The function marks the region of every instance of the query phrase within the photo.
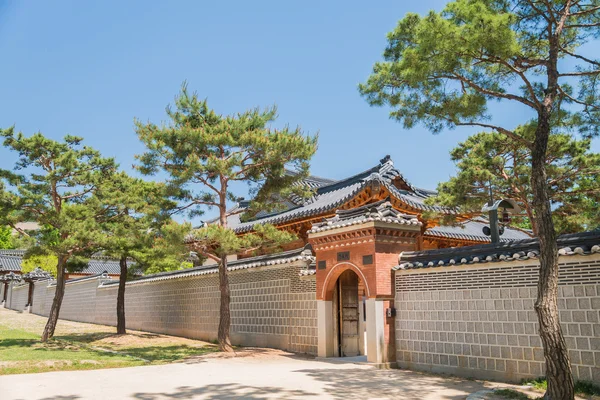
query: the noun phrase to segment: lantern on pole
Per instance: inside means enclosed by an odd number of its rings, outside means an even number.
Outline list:
[[[487,212],[489,216],[490,226],[483,227],[483,233],[491,237],[491,242],[495,243],[499,242],[499,238],[504,232],[504,227],[498,225],[498,209],[502,210],[501,222],[505,224],[510,223],[511,219],[511,214],[517,214],[521,212],[521,210],[516,201],[512,199],[503,199],[494,201],[490,197],[490,201],[482,207],[482,212]]]

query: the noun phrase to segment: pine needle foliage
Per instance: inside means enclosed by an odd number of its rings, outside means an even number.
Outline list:
[[[534,216],[533,203],[533,192],[531,186],[531,149],[520,142],[516,142],[505,134],[491,131],[474,134],[451,151],[451,158],[456,164],[458,173],[449,180],[438,185],[438,194],[428,199],[427,203],[460,209],[460,214],[478,216],[482,207],[489,199],[489,190],[491,186],[494,199],[510,198],[516,200],[524,211],[524,215],[513,217],[512,223],[524,228],[533,229],[533,233],[538,234],[531,222]],[[546,158],[548,186],[552,203],[555,226],[558,234],[572,233],[600,228],[600,215],[597,211],[600,206],[600,180],[592,178],[600,174],[600,154],[591,152],[591,139],[579,139],[568,133],[557,133],[550,136]],[[515,131],[521,136],[532,142],[536,126],[530,124],[518,127]],[[454,215],[448,215],[443,222],[450,223],[455,222]]]
[[[372,73],[365,83],[359,85],[359,91],[372,106],[390,106],[390,116],[408,128],[421,124],[434,133],[460,126],[479,127],[502,134],[531,150],[531,180],[533,221],[540,244],[540,275],[537,300],[535,304],[545,356],[548,385],[546,399],[572,399],[574,386],[568,352],[558,317],[558,252],[548,177],[552,168],[546,166],[551,135],[570,130],[586,138],[600,135],[600,58],[585,44],[596,43],[600,35],[600,0],[449,0],[442,12],[431,11],[423,16],[412,13],[406,15],[388,35],[382,61],[375,63]],[[521,108],[523,119],[503,123],[495,122],[488,107],[491,102],[511,103]],[[534,118],[535,134],[528,138],[517,128]]]
[[[221,350],[232,351],[229,335],[229,289],[227,269],[227,254],[247,254],[266,248],[274,249],[294,238],[292,234],[267,226],[255,225],[254,233],[238,236],[228,226],[228,218],[236,214],[245,213],[251,216],[261,210],[275,210],[282,199],[293,195],[305,197],[311,193],[299,182],[308,175],[310,160],[316,150],[317,138],[305,135],[299,128],[274,129],[270,125],[276,118],[276,107],[271,107],[264,110],[256,108],[232,115],[221,115],[209,107],[207,100],[200,100],[196,93],[190,93],[184,83],[173,107],[166,107],[170,123],[161,125],[136,121],[136,132],[148,150],[138,157],[140,171],[145,174],[152,175],[162,171],[168,174],[167,186],[170,197],[179,203],[178,212],[184,212],[190,217],[201,215],[208,209],[213,208],[218,211],[218,219],[194,231],[187,241],[194,251],[217,262],[219,266],[221,297],[221,315],[219,327],[219,342]],[[231,188],[235,182],[248,183],[253,199],[248,208],[227,208],[240,197]]]
[[[17,222],[26,221],[35,221],[53,233],[48,235],[40,235],[31,253],[53,255],[57,258],[56,276],[57,280],[56,292],[42,340],[46,341],[53,336],[64,293],[65,272],[68,265],[77,268],[85,264],[85,259],[97,249],[104,236],[101,224],[110,213],[110,209],[99,203],[95,196],[101,183],[112,176],[118,167],[113,159],[102,157],[98,151],[81,144],[82,139],[74,136],[67,136],[61,141],[52,140],[39,133],[27,137],[17,132],[12,127],[0,131],[4,146],[18,155],[13,171],[1,169],[0,174],[3,184],[0,199],[3,222],[15,227]]]

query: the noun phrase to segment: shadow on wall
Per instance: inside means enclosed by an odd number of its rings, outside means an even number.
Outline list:
[[[141,400],[172,399],[190,399],[198,397],[209,400],[214,399],[224,400],[245,399],[296,399],[299,397],[318,397],[318,394],[313,393],[302,390],[287,390],[282,388],[272,387],[258,387],[248,386],[233,383],[229,384],[216,384],[199,387],[193,387],[185,386],[177,388],[176,391],[169,393],[135,393],[130,398]]]

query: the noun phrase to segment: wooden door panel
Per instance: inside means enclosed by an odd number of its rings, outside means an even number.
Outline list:
[[[359,312],[358,308],[359,304],[358,297],[358,276],[352,271],[346,271],[340,277],[340,295],[341,319],[340,323],[341,329],[341,344],[342,356],[355,356],[359,355]]]

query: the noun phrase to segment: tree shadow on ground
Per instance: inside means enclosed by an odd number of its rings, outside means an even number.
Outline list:
[[[36,339],[14,339],[10,338],[8,339],[1,339],[0,342],[0,348],[5,347],[28,347],[28,348],[36,344],[36,343],[40,343],[40,341]]]
[[[325,392],[330,398],[337,399],[360,398],[403,399],[418,399],[463,400],[470,394],[482,389],[484,385],[480,382],[447,376],[441,376],[398,369],[384,370],[369,368],[350,368],[346,369],[307,369],[294,371],[309,376],[318,381],[325,383]]]
[[[265,354],[270,354],[277,350],[265,348],[253,348],[237,346],[235,347],[233,352],[220,352],[217,345],[210,345],[212,346],[207,346],[197,349],[204,349],[204,350],[195,355],[191,355],[183,361],[186,364],[195,364],[207,362],[214,358],[224,359],[225,358],[237,358],[256,357]]]
[[[141,400],[176,399],[189,399],[200,398],[208,400],[225,400],[242,399],[251,400],[274,399],[294,399],[310,397],[319,398],[318,394],[309,392],[302,390],[292,390],[276,387],[258,387],[242,385],[234,383],[227,384],[215,384],[198,387],[185,386],[176,388],[175,391],[168,393],[164,392],[160,393],[134,393],[130,398]]]
[[[117,350],[121,353],[140,358],[153,362],[172,362],[191,359],[203,357],[201,356],[218,351],[217,346],[210,346],[198,347],[183,345],[174,345],[172,346],[156,346],[134,347],[129,347]]]
[[[55,336],[55,338],[61,340],[74,341],[82,343],[89,343],[113,337],[117,337],[124,336],[113,332],[91,332],[89,333],[75,333],[63,335]],[[125,335],[136,337],[142,339],[151,339],[161,337],[161,334],[147,333],[128,333]]]

